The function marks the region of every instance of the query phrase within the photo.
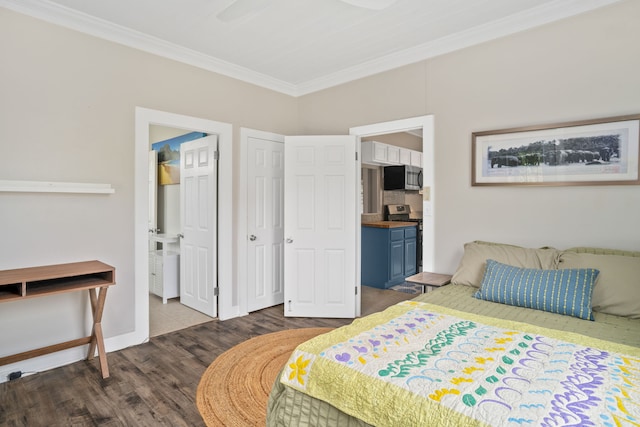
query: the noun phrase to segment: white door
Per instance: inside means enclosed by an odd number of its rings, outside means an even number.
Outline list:
[[[295,136],[285,138],[285,295],[284,316],[305,317],[329,317],[352,318],[356,316],[356,299],[359,295],[357,245],[359,228],[357,180],[359,163],[356,158],[356,136]]]
[[[217,316],[217,207],[217,162],[215,154],[217,150],[217,135],[213,135],[181,144],[180,153],[180,193],[182,236],[180,252],[180,303],[213,317]]]
[[[249,136],[248,141],[247,197],[248,201],[247,222],[248,241],[247,262],[247,287],[248,311],[250,312],[284,303],[283,254],[284,218],[283,212],[284,204],[284,143]]]

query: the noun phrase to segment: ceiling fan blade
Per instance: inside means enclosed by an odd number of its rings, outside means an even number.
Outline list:
[[[268,0],[236,0],[230,5],[221,11],[217,16],[218,19],[224,22],[230,22],[255,13],[263,9],[268,6],[269,2]]]
[[[357,7],[374,10],[382,10],[392,5],[398,1],[396,0],[341,0],[343,2]]]

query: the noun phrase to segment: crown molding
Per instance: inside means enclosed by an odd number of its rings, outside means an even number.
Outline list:
[[[229,77],[269,89],[289,95],[295,96],[297,90],[296,86],[249,69],[166,41],[159,38],[142,33],[46,0],[0,0],[0,6],[39,19],[93,36],[123,45],[210,71]]]
[[[428,43],[356,65],[334,73],[296,85],[254,71],[119,25],[77,11],[46,0],[0,0],[0,6],[30,16],[103,39],[197,67],[281,93],[296,97],[308,94],[441,55],[583,13],[621,1],[622,0],[557,0],[523,12],[432,41]]]
[[[615,3],[622,0],[557,0],[550,3],[479,26],[411,48],[388,55],[298,85],[296,96],[301,96],[390,70],[429,59],[441,55],[536,27],[586,12]]]

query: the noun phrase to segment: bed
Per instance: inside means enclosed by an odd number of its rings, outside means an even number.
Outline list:
[[[562,251],[551,248],[532,249],[484,242],[466,243],[463,257],[450,285],[366,317],[304,343],[295,350],[272,389],[268,405],[267,426],[458,426],[587,425],[640,426],[640,253],[586,248],[575,248]]]

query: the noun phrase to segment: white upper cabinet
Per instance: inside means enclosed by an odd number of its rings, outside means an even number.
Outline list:
[[[421,152],[375,141],[363,141],[361,146],[362,154],[362,163],[381,166],[394,165],[409,165],[422,167],[422,154]]]
[[[374,141],[363,141],[361,145],[362,157],[362,163],[366,164],[379,165],[390,165],[395,163],[390,162],[388,158],[388,149],[389,145],[380,142]]]
[[[405,165],[411,165],[412,150],[404,148],[400,148],[400,164]]]
[[[400,148],[396,146],[388,145],[387,148],[387,159],[389,163],[394,164],[396,165],[401,163],[400,160]]]
[[[423,163],[422,154],[422,152],[411,150],[410,151],[410,163],[402,163],[404,164],[408,164],[412,166],[422,167]]]

